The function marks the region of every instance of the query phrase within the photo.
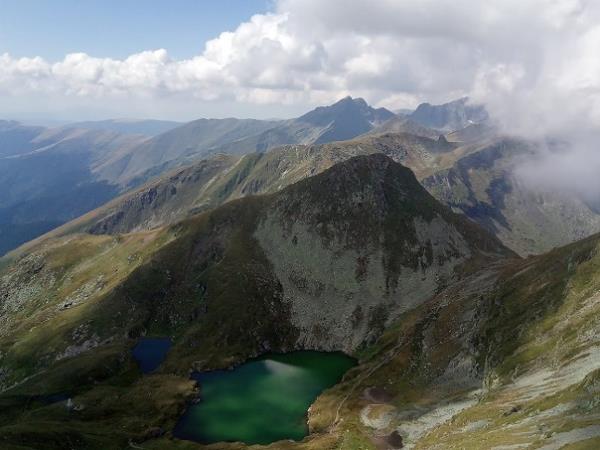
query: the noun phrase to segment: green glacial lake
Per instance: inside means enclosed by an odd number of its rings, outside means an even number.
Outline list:
[[[190,406],[175,428],[174,435],[179,438],[200,442],[205,444],[224,441],[239,441],[251,444],[265,444],[284,439],[300,440],[307,435],[306,413],[309,407],[323,390],[338,383],[346,371],[355,365],[355,360],[341,353],[331,353],[308,351],[302,351],[285,354],[273,354],[252,360],[234,369],[193,374],[193,378],[198,382],[201,391],[199,402]]]

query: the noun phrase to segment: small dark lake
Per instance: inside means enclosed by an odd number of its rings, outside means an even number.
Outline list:
[[[142,338],[132,350],[132,356],[138,363],[143,373],[150,373],[157,369],[159,365],[163,362],[171,346],[171,342],[169,338]]]
[[[356,364],[354,359],[338,352],[332,353],[309,351],[301,351],[285,354],[273,354],[252,360],[234,369],[193,374],[193,378],[199,383],[201,393],[199,402],[190,406],[175,428],[174,434],[177,438],[191,440],[207,444],[224,441],[240,441],[249,444],[266,444],[285,439],[302,440],[308,433],[306,418],[307,410],[321,392],[340,381],[344,373]]]

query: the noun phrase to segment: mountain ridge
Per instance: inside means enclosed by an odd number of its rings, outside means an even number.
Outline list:
[[[251,119],[200,119],[184,124],[160,121],[131,121],[113,120],[75,123],[55,128],[25,126],[13,121],[0,121],[0,175],[11,181],[4,186],[8,193],[0,207],[0,254],[42,234],[176,167],[189,164],[206,155],[222,152],[241,154],[268,148],[280,143],[287,144],[298,142],[324,142],[356,135],[373,127],[394,114],[386,110],[370,108],[364,100],[343,99],[333,105],[316,109],[297,119],[285,121],[263,121]],[[45,167],[58,167],[57,177],[42,169]],[[32,192],[32,185],[41,187],[36,194]],[[84,196],[77,192],[78,186],[85,192]],[[122,134],[123,131],[147,134]],[[164,132],[156,135],[158,128]],[[68,184],[74,187],[70,190],[66,188]]]
[[[564,441],[597,444],[600,433],[595,429],[599,381],[597,316],[600,284],[600,234],[530,259],[519,258],[487,231],[443,205],[425,191],[412,172],[381,153],[346,158],[322,172],[270,194],[238,198],[163,228],[114,236],[79,233],[43,240],[25,251],[0,260],[0,348],[2,352],[0,435],[5,443],[36,448],[59,446],[67,440],[77,447],[93,449],[120,448],[132,443],[147,448],[204,448],[201,444],[177,440],[169,433],[188,402],[198,395],[188,371],[231,367],[261,353],[306,348],[326,350],[343,349],[359,360],[338,385],[322,393],[308,411],[309,436],[301,442],[281,441],[270,446],[287,450],[315,450],[323,448],[431,448],[441,442],[451,450],[478,446],[557,445]],[[141,336],[171,335],[174,346],[157,372],[143,377],[133,362],[129,350]],[[69,391],[73,409],[59,402],[48,405],[36,399],[52,393]],[[221,443],[216,446],[229,450],[247,448],[243,443]],[[56,424],[69,424],[57,432]]]
[[[69,227],[99,233],[123,232],[153,228],[215,206],[225,201],[252,194],[271,193],[299,180],[318,173],[347,158],[363,154],[382,153],[411,168],[423,184],[438,200],[482,225],[502,239],[505,244],[522,255],[541,253],[600,231],[600,217],[582,200],[572,195],[537,190],[523,183],[514,175],[518,162],[536,155],[538,143],[495,134],[485,127],[472,133],[482,137],[472,141],[455,133],[449,135],[467,142],[450,142],[442,138],[433,139],[405,133],[370,133],[354,140],[312,145],[291,145],[244,156],[216,156],[186,168],[179,169],[121,197],[59,230],[66,233]],[[218,170],[205,171],[206,168],[219,166]]]

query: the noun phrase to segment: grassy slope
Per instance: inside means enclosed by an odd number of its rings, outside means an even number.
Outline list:
[[[474,449],[521,444],[536,448],[558,442],[576,444],[578,448],[596,448],[600,439],[600,369],[598,328],[600,277],[600,236],[596,236],[543,255],[497,268],[493,284],[479,282],[473,292],[467,284],[452,287],[419,311],[413,311],[388,330],[374,348],[368,350],[354,377],[322,396],[312,410],[314,427],[326,429],[330,426],[332,408],[350,385],[354,391],[342,408],[342,420],[333,428],[350,436],[362,436],[374,448],[378,437],[399,429],[407,442],[417,448]],[[477,382],[470,386],[453,385],[440,375],[456,355],[466,351],[472,353]],[[365,399],[364,390],[374,386],[384,387],[389,397],[369,412],[375,418],[390,410],[394,412],[389,424],[377,430],[366,425],[358,413],[373,402]],[[440,418],[448,404],[458,407],[470,390],[478,395],[442,423],[437,423],[435,411]],[[468,379],[463,373],[456,381]],[[465,333],[465,327],[472,327],[472,332]]]
[[[130,438],[148,448],[199,448],[195,444],[154,437],[170,429],[195,389],[187,379],[188,367],[223,367],[263,351],[266,336],[270,348],[284,349],[294,341],[296,331],[288,322],[288,313],[271,267],[252,235],[260,211],[272,201],[272,197],[255,197],[229,203],[222,208],[160,231],[115,237],[78,235],[45,242],[35,251],[2,270],[3,286],[26,288],[22,304],[14,311],[22,320],[0,335],[5,382],[45,370],[1,395],[0,440],[27,448],[55,448],[69,444],[77,448],[122,448]],[[599,237],[594,237],[539,257],[468,268],[462,281],[439,292],[430,301],[406,313],[371,346],[356,351],[361,364],[346,375],[344,382],[321,395],[310,411],[311,436],[301,443],[276,443],[271,448],[381,448],[397,429],[407,442],[422,448],[478,448],[482,441],[500,445],[527,442],[533,445],[578,437],[581,445],[586,445],[585,426],[598,424],[598,345]],[[176,344],[159,373],[142,378],[127,353],[136,336],[143,333],[173,335]],[[71,391],[77,410],[68,412],[63,403],[44,405],[36,395]],[[92,340],[105,343],[94,351],[55,361],[68,347]],[[67,296],[79,306],[56,311]],[[528,397],[540,387],[542,396]],[[326,174],[316,179],[314,186],[326,179]],[[225,344],[229,351],[214,352]],[[239,448],[238,444],[212,447]]]
[[[179,169],[132,192],[124,195],[56,230],[47,236],[54,236],[90,229],[96,232],[120,233],[168,224],[231,200],[255,194],[274,193],[289,185],[313,175],[320,173],[337,163],[358,155],[366,155],[374,153],[383,153],[408,166],[419,176],[429,175],[439,162],[443,164],[444,154],[454,146],[441,144],[435,140],[404,134],[369,136],[351,141],[309,146],[303,145],[284,146],[266,153],[253,153],[242,157],[219,155],[184,169]]]
[[[261,199],[230,203],[212,214],[206,214],[168,229],[113,238],[104,236],[77,236],[52,242],[4,270],[8,276],[22,276],[23,280],[4,280],[7,286],[23,290],[23,282],[31,283],[25,290],[39,294],[26,296],[14,316],[22,318],[3,334],[2,366],[5,370],[4,386],[10,386],[12,380],[25,380],[4,392],[1,398],[5,406],[0,434],[11,442],[21,442],[34,448],[58,448],[58,442],[72,442],[76,448],[120,448],[128,439],[143,440],[160,426],[171,428],[194,389],[187,376],[190,367],[222,367],[259,353],[263,342],[269,339],[273,348],[286,348],[288,336],[284,333],[286,308],[277,302],[276,283],[269,279],[269,266],[250,236]],[[173,336],[176,342],[160,374],[142,377],[130,358],[129,349],[140,334]],[[63,402],[45,407],[38,396],[67,392],[82,410],[67,411]],[[87,280],[98,280],[103,275],[102,281],[79,303],[65,310],[56,307],[88,285]],[[91,341],[99,347],[63,360],[59,355]],[[31,269],[23,270],[29,259],[39,259]],[[232,284],[228,278],[239,274],[240,279]],[[39,284],[47,284],[52,289],[45,291]],[[214,351],[221,347],[229,349],[225,353]]]

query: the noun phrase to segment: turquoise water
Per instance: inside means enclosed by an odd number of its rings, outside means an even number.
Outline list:
[[[164,360],[171,346],[171,342],[169,338],[142,338],[132,350],[132,356],[138,363],[143,373],[149,373],[155,370]]]
[[[239,441],[251,444],[265,444],[284,439],[300,440],[307,435],[306,415],[308,408],[323,390],[338,383],[346,371],[355,365],[355,360],[341,353],[302,351],[285,354],[269,355],[248,362],[232,370],[197,373],[193,375],[200,387],[200,401],[190,406],[174,430],[175,437],[207,443],[226,441]]]

